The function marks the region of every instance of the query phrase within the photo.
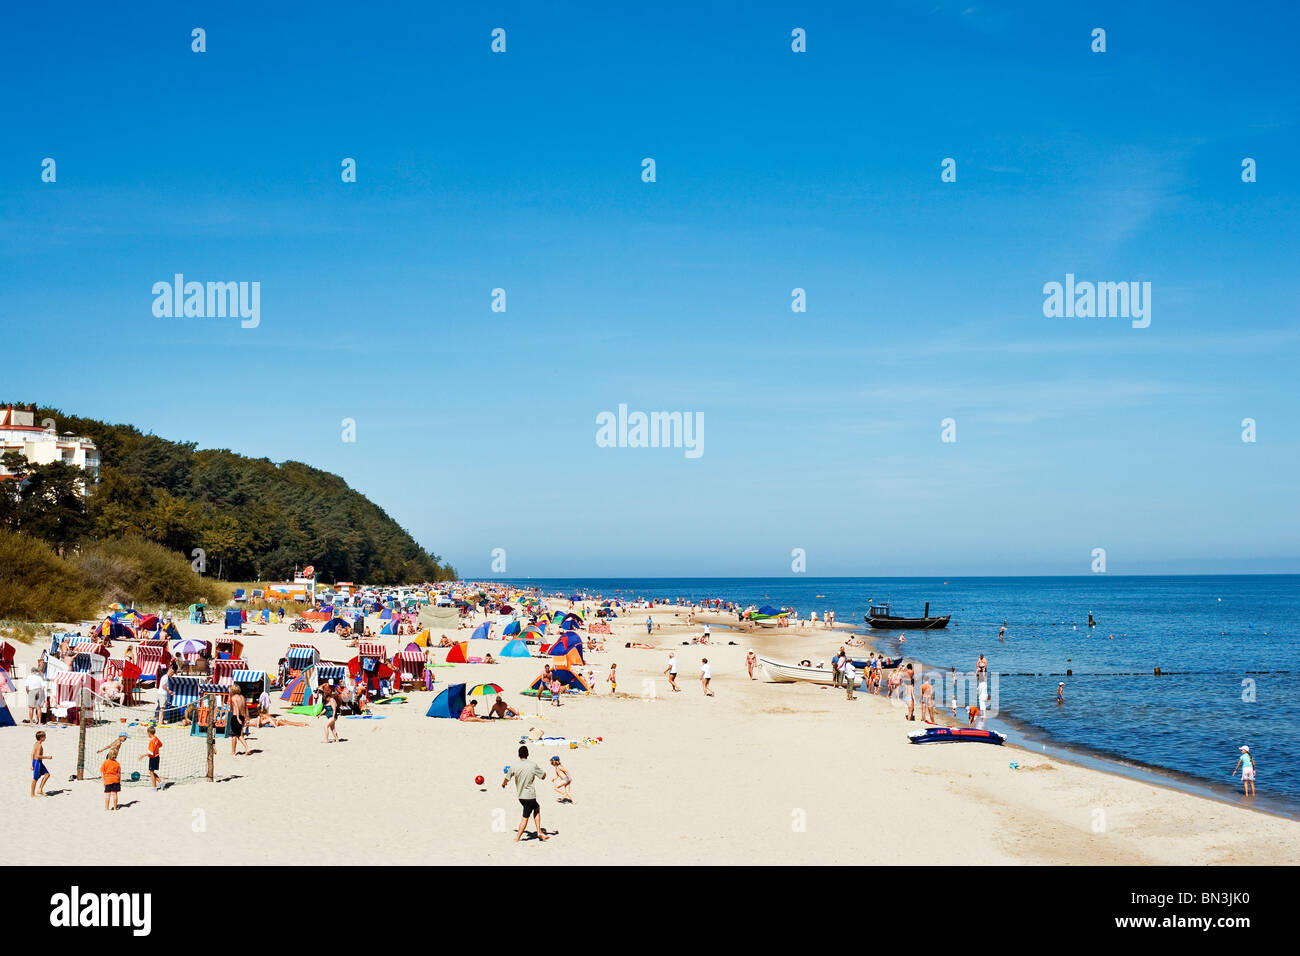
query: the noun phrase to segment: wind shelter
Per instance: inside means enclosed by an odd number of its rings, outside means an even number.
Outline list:
[[[499,658],[505,658],[510,657],[514,658],[531,656],[527,646],[522,640],[516,639],[506,644],[499,653]]]
[[[333,632],[339,627],[348,625],[342,617],[334,617],[321,626],[320,632]]]
[[[430,633],[427,629],[420,632],[414,639],[413,643],[422,648],[430,646],[431,642],[431,637]]]
[[[468,642],[460,642],[453,645],[449,651],[445,659],[446,663],[467,663],[468,659]]]
[[[394,635],[397,633],[395,620],[389,618],[380,631],[380,635]]]
[[[426,715],[428,717],[458,719],[466,704],[466,683],[448,685],[440,694],[435,697]]]
[[[503,631],[503,637],[509,637],[520,633],[522,628],[520,622],[517,620],[511,620],[505,627]]]
[[[317,686],[315,668],[310,666],[287,684],[281,695],[281,700],[288,702],[292,706],[315,704],[315,691]]]
[[[485,621],[474,630],[471,635],[471,640],[485,639],[489,639],[492,623],[491,621]]]

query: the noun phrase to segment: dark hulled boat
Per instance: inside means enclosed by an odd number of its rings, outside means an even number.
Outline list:
[[[943,629],[948,625],[951,615],[936,617],[929,617],[929,603],[926,602],[923,616],[919,618],[911,618],[891,615],[890,604],[871,607],[865,619],[872,629],[926,630],[931,629]]]

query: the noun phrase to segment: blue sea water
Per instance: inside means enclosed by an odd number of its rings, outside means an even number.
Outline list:
[[[919,632],[871,632],[878,646],[893,656],[901,653],[932,668],[972,672],[980,652],[988,657],[998,719],[1021,731],[1028,740],[1062,744],[1071,750],[1156,769],[1226,799],[1239,800],[1240,784],[1230,776],[1242,744],[1248,744],[1258,763],[1259,807],[1300,816],[1300,648],[1300,575],[1185,576],[1115,576],[1102,574],[1079,577],[953,578],[827,578],[531,579],[512,582],[552,592],[584,592],[629,598],[711,598],[795,607],[802,617],[834,609],[837,623],[862,622],[870,603],[892,601],[894,613],[919,616],[927,600],[933,615],[952,614],[947,630]],[[1056,685],[1064,680],[1066,703],[1056,704]],[[1005,641],[997,639],[1003,621],[1008,627]],[[1090,631],[1086,624],[1091,611],[1098,625]]]

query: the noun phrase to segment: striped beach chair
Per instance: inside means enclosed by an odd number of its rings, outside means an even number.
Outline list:
[[[162,723],[174,723],[183,719],[186,708],[191,704],[197,704],[200,698],[201,679],[197,677],[173,676],[168,679],[169,696],[167,708],[161,716]]]
[[[285,656],[288,670],[286,683],[300,676],[302,672],[316,665],[320,658],[320,652],[313,645],[290,643]]]
[[[260,709],[259,700],[261,694],[269,688],[269,678],[265,671],[246,669],[233,671],[230,678],[230,687],[238,686],[247,700],[250,717],[256,717]]]
[[[327,680],[333,683],[342,682],[347,676],[347,669],[346,665],[338,664],[318,664],[315,669],[315,683],[317,687],[322,680]]]
[[[363,660],[368,658],[378,661],[384,661],[388,660],[388,655],[385,647],[382,643],[363,641],[358,643],[357,656]]]
[[[424,652],[416,650],[403,650],[394,655],[393,666],[396,673],[404,681],[415,681],[422,680],[425,663]]]
[[[229,660],[217,660],[212,663],[212,670],[209,678],[211,683],[222,686],[229,686],[232,676],[236,671],[248,669],[248,662],[241,658]]]
[[[209,717],[208,708],[209,695],[215,708],[213,736],[226,737],[226,724],[229,713],[228,686],[203,681],[197,686],[197,698],[194,717],[190,725],[191,736],[206,736]]]

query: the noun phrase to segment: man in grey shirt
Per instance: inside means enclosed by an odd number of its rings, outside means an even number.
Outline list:
[[[546,779],[546,773],[534,762],[530,760],[528,746],[520,746],[518,752],[521,763],[507,769],[506,774],[501,785],[503,789],[512,779],[515,783],[523,815],[516,834],[515,842],[519,842],[526,828],[530,815],[534,820],[537,837],[541,840],[550,839],[545,835],[540,818],[540,807],[537,800],[534,783],[535,779]]]

